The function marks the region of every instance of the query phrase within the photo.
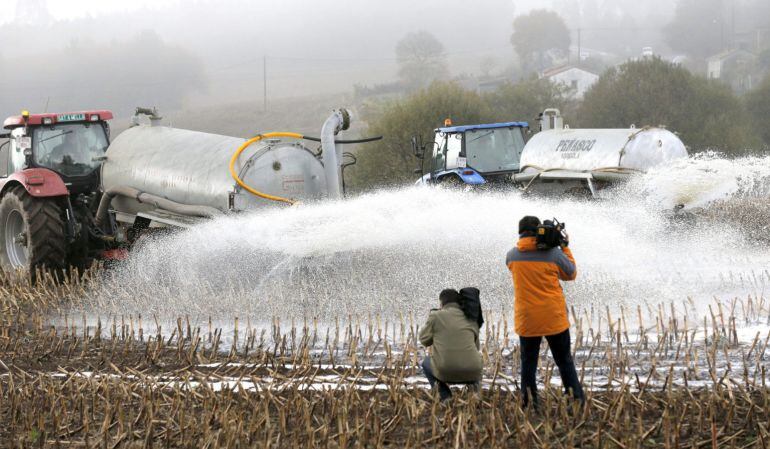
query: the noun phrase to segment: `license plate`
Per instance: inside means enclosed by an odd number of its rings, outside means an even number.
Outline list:
[[[61,115],[57,115],[57,122],[81,121],[85,121],[85,114],[59,114]]]
[[[32,147],[32,144],[31,137],[27,136],[23,136],[18,139],[18,144],[20,149],[25,150],[23,149],[28,149]]]

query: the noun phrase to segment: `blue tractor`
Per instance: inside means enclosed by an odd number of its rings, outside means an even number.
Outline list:
[[[521,155],[525,144],[525,133],[530,128],[526,122],[513,122],[459,126],[451,126],[451,121],[447,120],[444,127],[435,129],[433,142],[424,144],[413,136],[412,145],[415,156],[421,161],[420,168],[414,171],[422,176],[416,184],[437,184],[448,183],[462,185],[481,185],[513,182],[512,175],[519,172]]]

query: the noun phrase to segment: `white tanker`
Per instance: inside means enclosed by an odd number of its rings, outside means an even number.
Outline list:
[[[337,111],[327,120],[322,130],[323,159],[297,141],[285,141],[274,137],[307,138],[293,133],[272,133],[251,140],[161,126],[155,111],[139,108],[138,113],[150,114],[150,125],[139,125],[137,115],[134,126],[120,134],[109,146],[101,172],[103,194],[96,218],[97,227],[105,227],[112,211],[118,228],[135,226],[139,220],[151,226],[187,226],[199,217],[210,217],[229,212],[252,210],[281,202],[288,203],[326,198],[341,198],[342,147],[335,145],[335,134],[349,126],[349,113],[343,109]]]
[[[6,119],[3,126],[10,131],[0,135],[0,158],[13,172],[0,173],[0,268],[9,272],[26,271],[34,279],[38,270],[59,271],[71,267],[86,268],[96,259],[125,258],[125,250],[153,228],[187,227],[203,218],[236,212],[257,210],[271,204],[341,198],[344,191],[342,169],[354,162],[343,163],[342,144],[376,140],[337,141],[335,135],[349,126],[350,116],[345,109],[336,110],[324,123],[320,139],[293,133],[268,133],[246,139],[164,127],[154,110],[138,107],[135,125],[121,134],[108,146],[108,122],[113,116],[109,110],[94,110],[55,114],[31,114],[27,112]],[[323,152],[318,155],[301,144],[300,139],[321,141]],[[150,115],[150,125],[139,125],[139,114]]]
[[[678,159],[687,158],[687,150],[681,140],[674,134],[666,129],[654,127],[619,129],[571,129],[565,126],[558,110],[549,108],[540,116],[541,131],[533,136],[523,149],[520,161],[520,170],[512,179],[526,190],[552,194],[575,193],[588,193],[596,197],[599,191],[611,183],[627,180],[632,175],[645,172]]]

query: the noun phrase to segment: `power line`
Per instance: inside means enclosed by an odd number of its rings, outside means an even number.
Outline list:
[[[569,30],[574,33],[584,31],[582,32],[589,31],[660,31],[663,27],[632,27],[617,26],[613,27],[581,27]]]
[[[267,55],[262,58],[254,58],[233,63],[223,67],[216,69],[216,71],[220,71],[227,70],[259,62],[265,58],[277,61],[293,61],[316,62],[397,62],[399,58],[393,57],[358,57],[354,56],[348,57],[301,56],[273,55]],[[507,49],[511,49],[510,45],[501,46],[482,48],[466,49],[443,52],[438,56],[449,56],[465,54],[480,53]]]
[[[273,56],[265,55],[260,58],[253,58],[210,69],[203,73],[203,81],[216,81],[218,77],[207,77],[206,74],[217,74],[262,62],[263,92],[263,107],[267,109],[267,68],[268,60],[292,62],[328,62],[332,63],[355,62],[395,63],[399,60],[394,57],[335,57],[289,55]],[[105,86],[105,89],[126,88],[136,88],[177,84],[186,81],[198,81],[197,76],[190,75],[166,79],[156,79],[136,80],[120,82],[115,85]],[[78,85],[55,83],[45,85],[37,85],[38,90],[61,90],[65,89],[69,92],[82,91],[94,91],[94,85]],[[448,56],[488,52],[506,49],[511,49],[511,45],[469,49],[462,49],[445,52],[441,56]],[[292,73],[285,70],[279,70],[278,75],[282,79],[293,78]],[[0,82],[0,88],[9,87],[18,83],[9,82]],[[336,70],[341,72],[350,71],[351,67],[340,66]],[[297,72],[297,75],[307,76],[305,71]],[[69,96],[65,94],[55,96],[60,98]]]

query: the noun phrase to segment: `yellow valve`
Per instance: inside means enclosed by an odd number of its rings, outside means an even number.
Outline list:
[[[230,174],[239,186],[253,195],[269,200],[288,203],[292,205],[297,203],[297,201],[292,199],[276,196],[261,192],[247,185],[238,175],[235,170],[235,165],[239,157],[244,150],[254,143],[266,138],[285,137],[300,139],[305,138],[301,134],[289,132],[270,132],[272,133],[261,134],[254,137],[243,143],[236,151],[231,158],[229,166]]]

